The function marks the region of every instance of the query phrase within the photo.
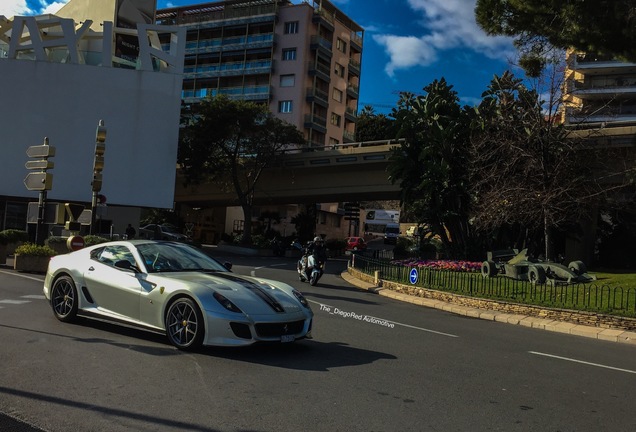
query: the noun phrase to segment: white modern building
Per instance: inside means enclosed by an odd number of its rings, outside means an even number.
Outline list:
[[[107,131],[101,194],[106,198],[106,208],[100,207],[100,217],[111,222],[115,232],[122,233],[129,222],[138,223],[140,207],[173,208],[185,43],[184,27],[154,25],[155,0],[72,0],[55,15],[0,17],[0,74],[3,89],[0,107],[0,143],[3,168],[0,172],[0,229],[26,229],[27,202],[37,201],[40,192],[27,190],[24,181],[29,171],[26,167],[28,147],[42,144],[46,136],[50,145],[55,147],[52,188],[46,192],[49,202],[69,202],[91,204],[96,131],[99,122],[103,121]]]

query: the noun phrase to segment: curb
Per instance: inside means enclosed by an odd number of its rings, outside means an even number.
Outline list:
[[[376,286],[371,283],[363,281],[352,276],[346,269],[341,275],[343,280],[358,288],[387,297],[425,307],[433,308],[463,316],[510,324],[584,337],[606,341],[629,344],[636,347],[636,332],[583,325],[525,315],[519,315],[464,306],[438,300],[408,295],[396,292],[389,289]]]

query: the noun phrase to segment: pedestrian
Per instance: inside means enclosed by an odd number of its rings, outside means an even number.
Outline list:
[[[133,239],[136,235],[136,231],[134,227],[130,224],[128,224],[128,226],[126,229],[125,233],[128,240]]]

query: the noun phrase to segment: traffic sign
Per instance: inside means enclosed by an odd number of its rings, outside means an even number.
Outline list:
[[[55,156],[55,147],[48,145],[40,145],[36,146],[31,146],[27,149],[26,153],[29,157],[36,158],[46,158]]]
[[[417,268],[412,268],[410,271],[409,275],[409,279],[411,283],[412,284],[416,284],[418,280],[418,272]]]
[[[65,203],[66,213],[69,215],[70,221],[77,221],[85,208],[85,206],[81,204]]]
[[[40,160],[28,161],[27,161],[24,166],[28,169],[37,169],[42,170],[53,169],[54,167],[54,163],[53,161],[49,161],[45,159]]]
[[[53,175],[51,173],[43,172],[32,172],[27,174],[26,178],[24,179],[24,183],[27,189],[31,191],[38,191],[51,190],[52,186]]]
[[[85,246],[85,242],[82,236],[70,236],[67,240],[67,247],[69,250],[74,251],[81,249]]]

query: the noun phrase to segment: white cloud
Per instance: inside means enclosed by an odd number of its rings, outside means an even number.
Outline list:
[[[55,14],[60,8],[66,4],[70,0],[57,0],[59,1],[43,0],[39,0],[40,7],[36,9],[31,9],[27,4],[26,0],[0,0],[0,15],[5,15],[6,17],[35,15],[44,14]]]
[[[384,48],[390,59],[384,70],[392,77],[396,69],[406,69],[416,66],[427,66],[437,61],[441,52],[458,48],[468,49],[494,59],[500,59],[504,60],[511,57],[515,52],[510,38],[488,36],[477,24],[475,20],[474,11],[476,0],[408,0],[410,7],[422,16],[418,23],[422,26],[426,33],[420,36],[416,35],[403,36],[393,35],[374,35],[373,39]]]
[[[24,15],[33,15],[33,10],[29,9],[26,3],[26,0],[0,0],[0,14],[8,17]]]
[[[44,14],[54,14],[65,5],[68,1],[69,0],[65,1],[57,1],[50,4],[43,9],[41,13]]]

